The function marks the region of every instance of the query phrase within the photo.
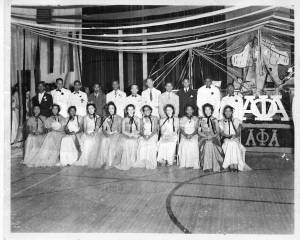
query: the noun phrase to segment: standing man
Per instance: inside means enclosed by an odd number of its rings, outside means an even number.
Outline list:
[[[88,100],[87,95],[86,93],[80,90],[82,86],[80,81],[79,80],[75,80],[77,81],[74,81],[74,90],[70,95],[69,102],[69,106],[75,106],[76,108],[76,114],[83,117],[84,116],[88,113],[87,112],[86,108]]]
[[[126,93],[120,90],[119,88],[119,84],[117,81],[113,81],[112,85],[113,89],[113,90],[106,95],[106,101],[107,103],[111,101],[114,102],[117,108],[117,114],[122,117],[124,117],[124,110],[126,102]]]
[[[234,90],[234,85],[230,83],[230,84],[227,85],[227,95],[222,98],[220,105],[220,119],[223,119],[223,110],[226,105],[229,105],[234,108],[233,113],[233,117],[239,119],[242,123],[244,114],[243,101],[242,97],[238,95],[235,95]]]
[[[88,99],[88,101],[94,103],[96,106],[96,114],[102,117],[105,115],[105,111],[104,107],[106,103],[106,96],[103,92],[101,88],[99,83],[95,83],[93,87],[93,93],[89,94]]]
[[[159,117],[159,110],[158,112],[159,106],[159,101],[158,101],[160,94],[161,96],[161,91],[160,91],[153,87],[153,80],[150,78],[149,77],[146,81],[146,83],[147,89],[142,92],[142,97],[143,105],[148,105],[152,107],[152,115],[158,117]]]
[[[64,118],[68,117],[68,113],[67,112],[69,105],[69,98],[71,94],[71,91],[67,89],[63,88],[63,80],[62,78],[58,78],[57,80],[56,78],[56,89],[52,90],[51,93],[53,99],[53,103],[58,104],[60,107],[60,113]]]
[[[138,86],[135,84],[134,83],[131,87],[131,95],[127,97],[126,101],[126,105],[131,104],[133,104],[135,107],[135,115],[140,118],[142,118],[142,116],[141,109],[143,104],[142,99],[142,98],[138,93]]]
[[[189,79],[184,79],[182,82],[183,86],[184,87],[180,89],[177,94],[178,94],[179,98],[179,117],[183,117],[185,113],[185,106],[188,104],[193,106],[195,110],[194,113],[196,116],[197,112],[197,92],[194,90],[190,88],[190,83]]]
[[[53,103],[53,99],[51,95],[45,92],[45,84],[42,80],[41,82],[39,82],[37,87],[38,91],[38,94],[33,97],[32,100],[32,106],[34,106],[38,105],[40,108],[40,114],[46,117],[49,117],[51,114],[51,107]]]
[[[178,117],[179,111],[179,96],[172,92],[173,88],[173,84],[171,82],[167,82],[165,86],[166,91],[159,96],[159,114],[161,118],[167,117],[166,116],[164,111],[164,107],[168,104],[170,104],[174,106],[175,112],[174,116],[177,117]]]
[[[197,105],[200,118],[201,117],[203,117],[202,106],[207,103],[209,103],[213,105],[214,109],[213,116],[218,119],[219,119],[220,96],[220,91],[216,86],[212,85],[212,79],[210,78],[206,78],[205,83],[205,85],[199,88],[197,94]]]

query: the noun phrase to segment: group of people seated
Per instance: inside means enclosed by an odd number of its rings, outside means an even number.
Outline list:
[[[173,91],[172,83],[165,84],[166,92],[162,93],[153,87],[153,80],[148,78],[146,83],[148,88],[138,95],[138,87],[134,84],[131,89],[132,94],[127,97],[125,93],[120,90],[117,82],[113,82],[113,91],[105,95],[101,92],[99,84],[94,84],[94,93],[88,96],[80,91],[81,85],[80,81],[75,81],[73,93],[63,87],[62,79],[56,80],[57,88],[49,94],[45,93],[43,82],[38,85],[38,94],[32,99],[33,109],[33,114],[28,120],[26,125],[28,134],[25,145],[24,163],[29,167],[76,166],[86,166],[92,168],[117,168],[121,170],[127,170],[131,168],[142,168],[153,169],[164,165],[168,166],[175,164],[182,168],[188,168],[201,169],[205,171],[220,171],[225,168],[231,171],[240,171],[251,170],[245,161],[245,150],[240,141],[242,117],[239,107],[242,101],[239,96],[235,95],[233,85],[228,85],[228,95],[221,100],[218,88],[212,85],[212,81],[208,78],[205,85],[199,89],[197,93],[190,89],[188,79],[183,80],[183,88],[176,95]]]

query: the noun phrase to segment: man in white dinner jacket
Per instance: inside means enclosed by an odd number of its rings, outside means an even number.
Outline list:
[[[210,78],[206,78],[205,83],[205,85],[199,88],[197,94],[197,105],[200,118],[201,117],[205,116],[204,115],[202,111],[202,106],[207,103],[209,103],[213,106],[214,110],[213,115],[215,118],[219,119],[220,98],[220,92],[219,88],[218,88],[212,84],[212,79]]]
[[[159,117],[159,96],[161,95],[161,91],[157,90],[153,85],[153,80],[150,78],[149,77],[146,81],[146,83],[147,89],[142,92],[142,95],[143,105],[148,105],[152,107],[152,115],[158,117]]]
[[[53,99],[53,103],[58,104],[60,107],[60,114],[64,117],[66,118],[68,115],[67,111],[69,106],[69,99],[71,92],[71,91],[65,88],[63,88],[63,80],[62,78],[58,78],[57,80],[56,78],[56,84],[57,88],[51,91],[51,94]]]
[[[81,91],[80,90],[82,86],[80,81],[79,80],[75,80],[77,81],[74,81],[74,90],[70,95],[69,102],[69,106],[75,106],[76,108],[76,114],[83,117],[84,116],[87,114],[86,108],[88,100],[87,94],[85,92]]]
[[[140,119],[142,116],[141,109],[143,104],[141,95],[138,94],[138,86],[135,84],[134,83],[131,87],[131,95],[129,95],[126,99],[126,105],[131,104],[133,104],[135,107],[135,116],[139,117]]]
[[[239,119],[242,123],[244,114],[243,102],[243,98],[235,93],[234,90],[234,85],[230,83],[227,86],[227,95],[222,98],[220,105],[220,119],[224,118],[223,115],[223,110],[226,105],[232,106],[234,109],[233,113],[233,117]]]
[[[107,103],[113,101],[117,108],[117,114],[122,117],[124,117],[124,109],[126,106],[126,93],[120,90],[119,88],[119,84],[117,81],[113,81],[112,85],[113,89],[113,90],[106,95],[106,101]]]

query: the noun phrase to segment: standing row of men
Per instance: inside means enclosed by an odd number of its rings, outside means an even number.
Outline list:
[[[38,84],[38,94],[32,100],[32,105],[39,105],[41,109],[41,114],[47,117],[50,115],[50,108],[53,103],[58,104],[61,108],[60,114],[64,117],[67,117],[67,111],[69,106],[76,106],[77,114],[81,116],[86,115],[86,106],[88,102],[93,102],[96,106],[98,115],[102,116],[105,114],[104,109],[105,104],[110,101],[114,102],[117,107],[117,114],[124,117],[124,108],[129,104],[133,104],[136,109],[136,116],[141,117],[141,109],[143,105],[150,105],[152,108],[152,115],[160,117],[165,117],[164,106],[171,103],[175,109],[175,115],[180,117],[184,115],[184,109],[187,104],[193,105],[198,111],[199,116],[203,117],[202,106],[206,103],[211,103],[214,107],[214,115],[217,119],[222,118],[222,111],[224,106],[231,105],[235,110],[234,114],[236,118],[243,119],[243,99],[239,96],[234,94],[234,87],[230,83],[227,87],[227,95],[221,99],[219,88],[213,85],[211,79],[207,78],[204,86],[196,90],[190,89],[190,83],[188,79],[182,80],[183,88],[178,91],[177,94],[173,92],[173,87],[172,83],[166,83],[164,93],[153,87],[153,82],[150,78],[146,80],[147,89],[143,91],[141,95],[138,94],[139,90],[137,85],[131,85],[131,94],[127,97],[125,92],[119,90],[119,84],[116,80],[112,84],[113,90],[105,95],[102,91],[98,83],[94,84],[93,91],[89,96],[84,92],[80,90],[82,86],[80,81],[74,81],[74,91],[63,88],[63,80],[60,78],[56,80],[57,89],[52,90],[50,94],[46,93],[43,81]]]

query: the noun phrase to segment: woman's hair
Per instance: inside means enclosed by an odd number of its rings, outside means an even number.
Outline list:
[[[77,110],[75,106],[71,106],[69,107],[67,112],[70,114],[71,109],[74,109],[76,113]]]
[[[116,114],[117,109],[115,103],[111,101],[107,103],[105,107],[105,109],[108,116],[109,114],[109,106],[113,106],[114,108],[114,114]]]
[[[149,108],[152,114],[152,110],[153,110],[151,106],[149,105],[143,105],[141,109],[143,113],[145,110],[145,108]]]
[[[208,107],[210,108],[212,113],[214,112],[214,108],[212,104],[208,103],[207,103],[203,105],[202,108],[203,113],[205,117],[207,117],[205,113],[205,108]]]
[[[135,110],[135,106],[132,104],[128,104],[125,108],[125,110],[124,110],[126,114],[127,116],[128,114],[128,108],[131,107]]]
[[[167,108],[171,108],[173,112],[172,116],[173,115],[175,114],[175,109],[173,105],[172,104],[168,104],[164,106],[164,112],[167,116],[166,110]]]
[[[59,105],[57,104],[52,104],[51,108],[51,112],[53,108],[56,107],[58,108],[58,113],[59,113],[61,109]]]
[[[194,110],[192,111],[195,111],[195,107],[191,104],[186,104],[184,107],[184,112],[186,112],[187,108],[190,107]]]
[[[225,118],[225,113],[226,109],[230,109],[233,113],[234,109],[232,106],[228,105],[226,105],[223,109],[223,113],[222,113]]]

